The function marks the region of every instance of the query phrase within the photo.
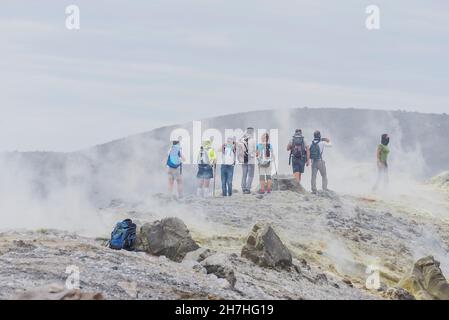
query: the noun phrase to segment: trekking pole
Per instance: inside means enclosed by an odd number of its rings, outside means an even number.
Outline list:
[[[280,182],[278,172],[276,162],[276,160],[273,156],[273,161],[275,169],[276,179],[277,177],[277,191],[281,190],[280,189]]]
[[[213,171],[214,171],[213,176],[213,197],[215,197],[215,189],[216,173],[216,164],[214,164]]]

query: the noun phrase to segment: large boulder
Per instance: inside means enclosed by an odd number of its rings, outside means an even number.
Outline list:
[[[292,266],[292,256],[290,252],[280,239],[273,229],[269,224],[257,223],[253,228],[247,239],[246,245],[242,248],[241,256],[246,258],[263,267],[269,267],[273,268],[277,267],[284,268],[288,268]]]
[[[431,256],[428,256],[420,259],[416,262],[410,272],[406,276],[402,278],[398,285],[400,287],[405,289],[415,296],[416,299],[423,300],[449,300],[449,285],[440,268],[439,269],[440,263]]]
[[[165,256],[170,259],[177,262],[181,262],[187,253],[198,249],[199,247],[197,243],[193,240],[187,227],[181,219],[172,217],[151,223],[147,223],[142,226],[138,235],[137,244],[137,249],[144,251],[157,256]]]
[[[208,274],[214,274],[219,278],[226,279],[229,283],[233,289],[237,281],[233,268],[230,262],[230,257],[225,254],[213,254],[202,261],[201,264],[204,267]]]
[[[274,175],[273,178],[273,184],[272,189],[274,190],[287,191],[292,191],[297,192],[298,190],[298,185],[295,179],[292,175]]]

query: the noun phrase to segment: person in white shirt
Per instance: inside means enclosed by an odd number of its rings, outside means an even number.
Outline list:
[[[232,195],[232,185],[234,169],[235,164],[236,160],[236,145],[234,140],[232,137],[228,137],[225,144],[223,144],[222,149],[222,158],[221,173],[222,191],[223,197],[230,196]]]
[[[323,138],[322,139],[320,131],[315,131],[314,135],[314,139],[310,147],[310,158],[312,161],[312,176],[311,181],[312,193],[317,194],[317,189],[316,182],[318,171],[322,178],[322,188],[324,191],[328,191],[328,179],[327,175],[326,164],[323,158],[325,148],[332,147],[330,140],[331,139]]]

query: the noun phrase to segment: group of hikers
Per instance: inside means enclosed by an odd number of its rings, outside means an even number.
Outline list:
[[[231,196],[233,191],[232,186],[235,165],[239,163],[242,167],[242,178],[241,187],[244,194],[250,194],[257,163],[260,182],[259,194],[271,193],[272,187],[272,175],[273,169],[277,173],[276,161],[268,132],[262,135],[259,144],[254,141],[254,128],[248,128],[239,141],[234,138],[227,138],[220,151],[222,159],[221,168],[222,194],[225,197]],[[316,179],[319,172],[322,177],[322,184],[323,190],[327,190],[328,183],[326,165],[323,156],[325,149],[332,146],[330,140],[322,137],[320,131],[315,131],[310,145],[306,142],[301,129],[296,129],[294,134],[288,144],[289,160],[297,186],[299,191],[303,191],[301,184],[301,178],[306,166],[311,166],[312,172],[311,184],[313,193],[317,193]],[[217,154],[213,148],[211,140],[205,140],[202,145],[198,154],[198,169],[197,176],[198,182],[197,195],[204,197],[213,195],[214,188],[210,190],[210,182],[214,177],[217,161]],[[182,164],[185,159],[179,141],[173,141],[168,154],[167,162],[169,182],[169,192],[173,193],[174,183],[177,182],[178,196],[183,197]],[[123,249],[131,251],[135,251],[136,235],[136,224],[129,219],[118,222],[112,232],[108,247],[119,250]],[[390,141],[388,134],[383,134],[377,149],[377,157],[378,175],[376,183],[373,189],[377,190],[380,186],[385,187],[388,182],[388,158],[390,151],[388,146]]]
[[[198,171],[196,176],[198,180],[196,196],[203,197],[213,196],[215,191],[215,185],[211,186],[211,181],[216,174],[216,170],[218,153],[222,158],[220,170],[223,197],[232,196],[233,189],[232,185],[234,173],[234,169],[237,164],[241,165],[242,171],[241,187],[243,194],[250,194],[257,164],[260,186],[258,194],[272,193],[272,175],[273,171],[277,174],[276,160],[269,134],[265,132],[260,138],[260,143],[256,144],[253,127],[249,127],[238,141],[233,137],[228,137],[222,146],[220,152],[216,152],[212,146],[212,140],[206,140],[202,143],[197,157]],[[328,180],[326,166],[323,155],[326,148],[332,147],[330,139],[322,137],[320,131],[315,131],[310,145],[306,142],[301,129],[296,129],[286,148],[289,153],[289,164],[292,168],[298,192],[305,191],[300,183],[306,167],[311,166],[311,187],[312,193],[317,194],[317,177],[319,172],[322,178],[322,187],[323,191],[328,191]],[[176,181],[178,192],[178,197],[183,197],[182,163],[186,161],[179,141],[172,141],[172,145],[168,153],[167,163],[168,173],[169,193],[172,194]],[[387,160],[389,152],[389,138],[388,134],[383,134],[377,152],[378,178],[373,189],[377,190],[380,184],[388,184],[388,165]]]

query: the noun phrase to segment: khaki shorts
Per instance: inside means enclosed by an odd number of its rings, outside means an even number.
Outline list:
[[[180,169],[181,168],[168,168],[168,171],[167,171],[169,178],[174,179],[172,180],[177,180],[181,178]]]
[[[267,167],[263,167],[259,166],[259,176],[271,176],[272,174],[272,167],[270,163],[270,166]]]

